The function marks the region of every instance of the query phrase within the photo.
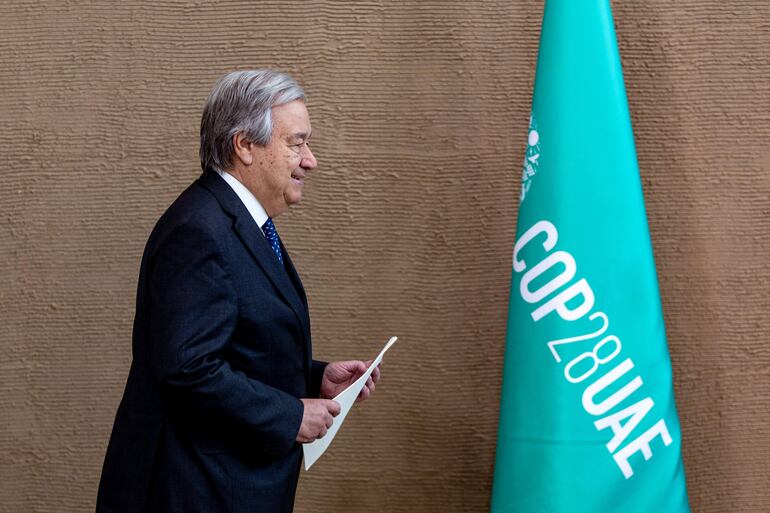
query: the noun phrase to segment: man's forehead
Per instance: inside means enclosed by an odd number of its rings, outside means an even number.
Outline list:
[[[273,119],[276,126],[285,136],[292,137],[301,137],[308,138],[312,131],[308,112],[303,101],[298,100],[289,103],[273,107]]]

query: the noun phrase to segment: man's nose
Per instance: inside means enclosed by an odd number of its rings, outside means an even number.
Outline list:
[[[314,169],[317,165],[317,161],[309,146],[305,145],[305,152],[302,159],[301,163],[301,167],[305,169]]]

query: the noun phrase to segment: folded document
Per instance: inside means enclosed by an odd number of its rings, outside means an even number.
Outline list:
[[[305,470],[308,470],[326,450],[331,443],[344,420],[373,371],[381,362],[385,353],[396,341],[398,337],[391,337],[379,354],[363,375],[358,378],[355,382],[334,398],[341,406],[341,411],[335,418],[332,426],[323,437],[312,442],[303,445],[304,464]]]

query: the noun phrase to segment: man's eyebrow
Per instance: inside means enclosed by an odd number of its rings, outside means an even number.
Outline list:
[[[298,139],[305,141],[309,139],[312,134],[312,132],[297,132],[299,133],[294,133],[291,138]]]

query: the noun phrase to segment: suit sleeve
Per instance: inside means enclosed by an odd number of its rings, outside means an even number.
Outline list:
[[[152,370],[158,380],[203,414],[215,416],[219,421],[231,423],[254,434],[254,443],[262,450],[276,457],[286,454],[294,444],[302,419],[304,407],[299,399],[234,370],[222,356],[237,324],[237,298],[220,249],[214,237],[201,227],[187,224],[173,229],[159,244],[152,257],[149,280],[151,306],[149,359]]]
[[[313,360],[311,366],[310,391],[310,397],[317,398],[320,396],[320,390],[323,374],[328,363],[323,361]]]

